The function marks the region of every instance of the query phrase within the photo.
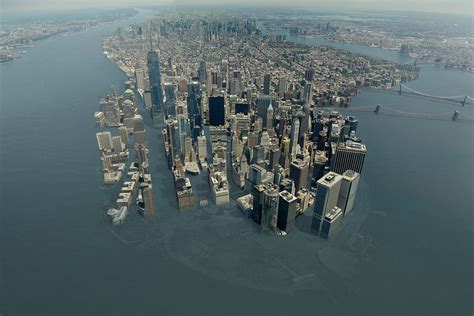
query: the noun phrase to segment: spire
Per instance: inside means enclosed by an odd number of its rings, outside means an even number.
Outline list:
[[[268,111],[273,111],[272,100],[271,98],[270,101],[269,106],[267,110]]]

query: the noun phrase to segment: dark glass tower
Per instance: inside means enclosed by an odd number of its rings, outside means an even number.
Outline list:
[[[160,64],[158,54],[155,52],[149,52],[147,55],[147,59],[149,78],[151,94],[152,103],[153,107],[153,112],[161,112],[163,108],[163,94],[161,85],[161,81]]]
[[[212,96],[214,97],[209,97],[209,125],[213,126],[217,126],[224,125],[225,123],[225,108],[224,97],[222,96]]]

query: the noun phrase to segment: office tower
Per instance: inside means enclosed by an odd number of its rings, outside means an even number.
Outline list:
[[[187,136],[184,141],[184,152],[183,154],[185,163],[186,162],[191,162],[195,160],[195,159],[193,156],[194,151],[192,149],[192,141],[191,137]]]
[[[233,95],[239,96],[240,94],[240,80],[236,78],[231,78],[230,81],[230,94]]]
[[[295,157],[297,150],[297,148],[299,136],[300,122],[298,118],[296,116],[293,120],[291,128],[290,139],[291,144],[290,145],[291,149],[290,154],[291,158]]]
[[[304,94],[303,99],[305,106],[309,106],[308,107],[311,105],[313,93],[312,88],[312,84],[308,82],[307,81],[304,87]]]
[[[163,94],[161,86],[161,81],[160,64],[158,54],[155,52],[149,52],[147,55],[147,59],[149,78],[151,95],[153,108],[153,113],[162,111],[163,105]]]
[[[201,60],[198,72],[199,76],[199,80],[201,83],[205,83],[206,81],[207,75],[207,71],[206,62]]]
[[[306,160],[296,159],[291,162],[290,169],[290,178],[294,181],[295,185],[295,192],[297,192],[301,189],[307,187],[309,164]]]
[[[220,126],[225,124],[225,106],[224,97],[222,96],[213,96],[208,98],[209,106],[209,125],[214,126]]]
[[[101,150],[110,151],[112,150],[113,146],[111,133],[109,132],[98,132],[100,133],[96,133],[96,137],[99,149]]]
[[[201,100],[202,96],[201,87],[199,83],[199,82],[194,81],[192,82],[187,84],[187,104],[189,116],[191,118],[202,115],[201,114]]]
[[[277,104],[274,97],[264,95],[266,96],[261,96],[257,97],[255,102],[257,111],[257,115],[261,117],[265,122],[268,108],[271,102],[274,112],[277,108]]]
[[[138,162],[138,166],[140,174],[143,175],[147,173],[149,173],[149,168],[148,155],[149,151],[144,144],[136,144],[135,147],[136,154]]]
[[[254,124],[254,131],[259,132],[261,132],[263,128],[263,118],[259,116],[257,116]]]
[[[259,225],[262,223],[262,210],[264,198],[264,193],[266,186],[262,184],[256,184],[258,185],[254,185],[251,189],[251,193],[253,198],[253,206],[252,210],[251,215],[252,220]]]
[[[365,144],[356,143],[351,141],[348,141],[344,143],[337,143],[335,153],[331,160],[331,170],[337,173],[341,174],[348,170],[352,170],[356,172],[361,173],[366,153],[367,152]]]
[[[355,132],[357,129],[358,124],[358,120],[353,116],[348,116],[345,120],[345,125],[349,126],[349,133],[353,131]]]
[[[144,91],[145,89],[145,73],[144,69],[136,69],[135,72],[136,89]]]
[[[203,160],[207,158],[207,144],[206,137],[203,135],[197,137],[198,153],[199,160]]]
[[[263,89],[263,94],[265,95],[269,95],[270,93],[271,75],[269,74],[265,74],[264,78]]]
[[[164,85],[165,95],[165,112],[166,116],[172,115],[175,116],[176,114],[176,85],[173,83],[167,83]]]
[[[298,143],[302,149],[304,147],[304,143],[307,131],[308,131],[309,123],[309,112],[308,107],[304,106],[302,110],[297,112],[295,117],[299,120],[300,124]]]
[[[127,118],[133,118],[136,112],[136,108],[134,104],[131,100],[127,99],[125,99],[122,103],[122,110],[124,119]]]
[[[152,185],[148,183],[147,184],[143,183],[142,186],[142,194],[144,206],[143,209],[143,214],[145,217],[152,216],[154,215],[155,211],[153,199],[153,194]]]
[[[306,70],[305,71],[305,81],[310,82],[313,80],[314,73],[312,69],[311,68]]]
[[[283,77],[279,79],[278,87],[278,91],[280,95],[285,94],[283,93],[287,92],[287,82],[286,78]]]
[[[322,237],[327,239],[331,237],[335,231],[336,231],[342,220],[343,214],[342,210],[339,207],[335,206],[335,207],[328,211],[325,216],[321,226],[320,235]]]
[[[135,115],[134,119],[134,131],[133,135],[134,135],[135,144],[146,144],[146,138],[144,122],[143,117],[140,115]]]
[[[296,211],[297,203],[297,198],[286,190],[279,192],[278,216],[277,224],[278,228],[289,233],[294,229],[294,223],[296,215],[297,209]]]
[[[119,134],[121,138],[121,140],[124,145],[125,149],[128,149],[128,141],[129,143],[128,131],[126,127],[124,126],[120,126],[118,130],[119,130]]]
[[[268,149],[270,145],[270,137],[268,132],[267,131],[263,131],[261,135],[260,144],[262,146],[266,149]]]
[[[248,115],[250,107],[251,106],[247,103],[236,103],[235,106],[235,114],[241,113],[245,115]]]
[[[357,190],[360,177],[360,174],[351,170],[348,170],[342,174],[342,180],[337,205],[343,212],[344,216],[352,210]]]
[[[271,186],[266,189],[263,193],[262,219],[262,229],[267,230],[276,231],[277,226],[278,212],[279,197],[279,193],[277,189]]]
[[[264,147],[260,145],[257,145],[253,147],[252,152],[252,158],[251,163],[261,165],[259,166],[264,167],[265,151]]]
[[[327,164],[327,160],[326,154],[324,151],[316,150],[314,155],[313,162],[314,160],[313,167],[313,177],[315,181],[317,181],[321,178],[323,177],[325,168]]]
[[[278,148],[272,148],[271,150],[270,148],[269,160],[269,164],[268,168],[271,170],[272,170],[279,164],[280,158],[280,149]]]
[[[273,111],[272,102],[270,101],[269,107],[268,107],[266,115],[266,121],[265,128],[268,130],[272,130],[273,128]]]
[[[258,137],[258,133],[254,132],[249,132],[247,138],[248,148],[251,149],[257,144]]]
[[[113,150],[116,153],[120,153],[122,150],[122,146],[121,137],[119,136],[114,136],[113,138],[112,136]]]
[[[324,219],[327,213],[337,205],[342,178],[342,176],[333,172],[329,172],[329,173],[319,180],[317,182],[316,195],[314,203],[314,210],[312,222],[312,228],[316,233],[320,232],[322,222]]]

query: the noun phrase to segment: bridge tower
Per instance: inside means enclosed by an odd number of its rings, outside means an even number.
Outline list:
[[[381,106],[382,105],[378,104],[377,105],[374,111],[375,114],[378,114],[380,110]]]
[[[456,112],[455,110],[452,117],[452,121],[456,121],[456,119],[457,119],[459,115],[459,111],[456,110]]]

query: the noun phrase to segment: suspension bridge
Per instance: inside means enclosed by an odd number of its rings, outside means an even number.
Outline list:
[[[400,95],[411,95],[429,99],[442,101],[460,104],[463,107],[467,105],[474,105],[474,99],[470,96],[465,95],[449,96],[443,96],[433,95],[426,93],[421,92],[411,88],[405,85],[400,83],[398,93]]]
[[[361,107],[338,108],[337,111],[344,112],[350,112],[348,113],[357,112],[373,113],[376,115],[382,115],[400,117],[408,117],[434,120],[453,121],[467,123],[474,123],[474,117],[458,111],[457,110],[438,113],[423,113],[409,112],[397,110],[392,107],[384,106],[378,104],[376,105],[372,105]]]

